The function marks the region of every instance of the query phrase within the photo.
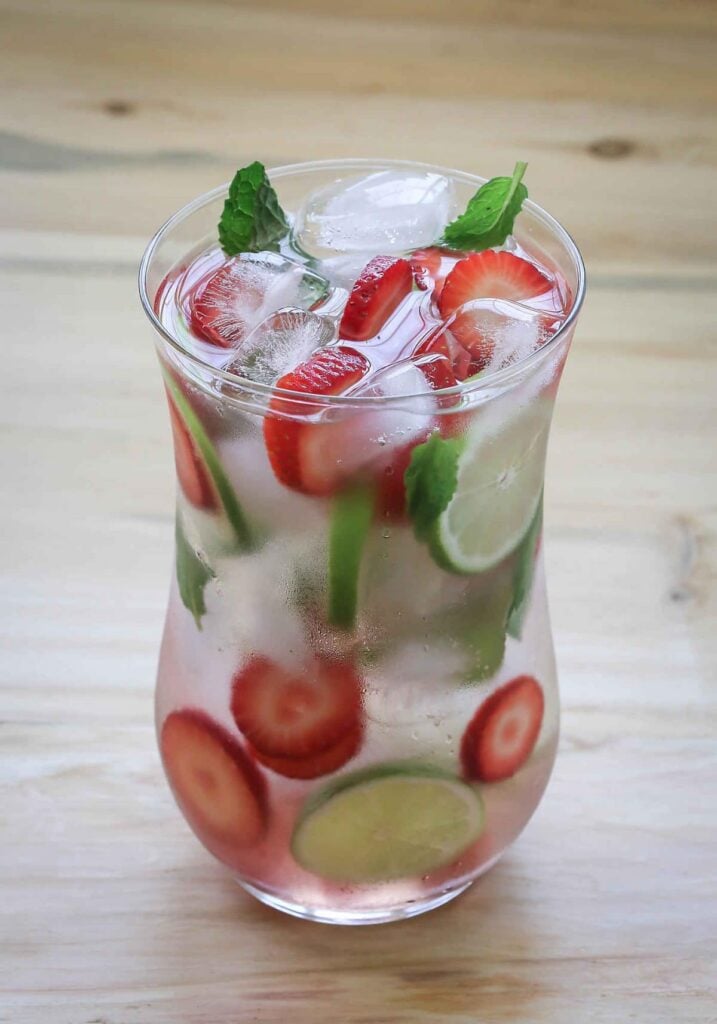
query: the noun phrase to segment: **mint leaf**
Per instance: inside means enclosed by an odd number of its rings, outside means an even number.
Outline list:
[[[182,602],[194,617],[197,627],[201,630],[201,619],[206,611],[204,596],[204,589],[207,583],[214,575],[213,571],[200,558],[187,540],[182,527],[180,516],[176,518],[176,571],[179,590]]]
[[[418,540],[427,540],[433,524],[447,507],[455,491],[457,483],[457,465],[462,443],[457,440],[445,440],[435,432],[428,441],[415,447],[404,477],[408,509]]]
[[[275,191],[268,178],[264,165],[257,161],[237,171],[230,185],[229,191],[218,226],[220,243],[227,255],[232,256],[242,252],[254,252],[278,249],[278,243],[288,232],[288,221],[280,205]]]
[[[470,200],[464,213],[447,225],[440,243],[455,249],[477,251],[502,245],[513,230],[514,221],[528,193],[522,179],[528,164],[524,162],[517,162],[512,177],[496,177],[485,183]]]
[[[542,495],[535,514],[526,533],[517,550],[515,568],[513,580],[513,596],[507,620],[507,633],[516,639],[520,639],[532,587],[535,568],[535,554],[537,542],[542,528],[543,510]]]

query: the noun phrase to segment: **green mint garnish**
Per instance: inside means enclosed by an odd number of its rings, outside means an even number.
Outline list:
[[[257,161],[237,171],[231,183],[218,227],[220,243],[226,254],[231,256],[244,252],[254,252],[278,249],[278,243],[288,232],[289,224],[267,175],[264,165]]]
[[[464,213],[447,225],[440,243],[455,249],[478,251],[502,245],[513,230],[514,221],[528,193],[522,179],[528,164],[524,162],[517,162],[512,177],[496,177],[485,183],[470,200]]]
[[[461,445],[459,440],[444,440],[438,433],[434,433],[428,441],[415,447],[404,477],[408,509],[418,540],[427,540],[433,525],[450,503],[457,485],[457,468]]]
[[[197,627],[201,630],[201,619],[206,611],[204,596],[204,589],[208,581],[215,576],[213,572],[197,554],[186,538],[179,515],[176,521],[176,571],[179,590],[182,602],[194,617]]]

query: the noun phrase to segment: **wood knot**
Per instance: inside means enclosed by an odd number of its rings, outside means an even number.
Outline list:
[[[614,138],[604,138],[591,143],[587,148],[590,154],[599,158],[606,159],[620,159],[628,156],[633,153],[636,147],[634,143],[624,139]]]
[[[134,113],[136,109],[135,104],[125,100],[117,99],[111,99],[106,101],[102,105],[102,110],[109,115],[115,117],[123,117]]]

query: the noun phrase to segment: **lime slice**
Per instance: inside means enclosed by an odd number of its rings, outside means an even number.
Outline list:
[[[295,828],[291,847],[295,858],[306,869],[326,879],[353,884],[384,882],[424,875],[456,860],[482,833],[484,825],[484,807],[478,791],[455,777],[430,766],[408,761],[375,767],[347,775],[322,791],[308,802]]]
[[[543,486],[544,466],[551,412],[547,404],[537,403],[506,423],[499,432],[489,433],[477,426],[468,436],[458,459],[456,489],[446,507],[430,528],[429,543],[434,559],[449,572],[474,573],[484,571],[496,565],[516,548],[525,535],[536,512]]]
[[[351,628],[355,622],[358,600],[358,586],[361,558],[373,515],[374,499],[373,490],[367,487],[360,487],[338,495],[334,500],[332,508],[329,545],[329,576],[328,619],[331,624],[344,628]]]
[[[536,559],[536,548],[542,527],[542,518],[543,504],[541,499],[529,528],[516,553],[516,564],[514,576],[514,589],[512,602],[507,621],[507,629],[509,634],[516,639],[520,639],[531,595]]]
[[[252,547],[252,538],[246,518],[234,490],[225,473],[215,448],[193,408],[170,375],[165,372],[164,376],[166,385],[179,412],[196,445],[211,478],[228,521],[231,526],[238,546],[243,549]]]

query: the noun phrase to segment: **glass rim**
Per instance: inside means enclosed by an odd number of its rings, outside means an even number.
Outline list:
[[[227,194],[229,181],[194,198],[174,212],[159,228],[151,238],[141,258],[138,274],[138,286],[141,304],[152,326],[166,344],[184,360],[188,361],[203,373],[209,372],[215,379],[260,399],[277,399],[302,405],[310,399],[311,405],[342,407],[395,406],[426,399],[426,392],[419,392],[397,396],[375,395],[335,395],[311,394],[265,384],[217,367],[184,347],[165,327],[157,315],[147,290],[148,272],[157,249],[174,228],[200,209]],[[575,264],[577,275],[577,288],[570,311],[558,330],[546,343],[525,358],[508,366],[432,392],[431,397],[459,399],[511,385],[513,378],[522,378],[527,371],[540,365],[573,327],[583,303],[586,287],[585,265],[578,247],[572,237],[559,221],[529,198],[522,205],[556,236]],[[372,158],[340,158],[302,162],[267,168],[268,177],[275,179],[302,172],[329,170],[379,170],[412,168],[441,174],[479,187],[489,179],[477,175],[438,165],[408,160]]]

